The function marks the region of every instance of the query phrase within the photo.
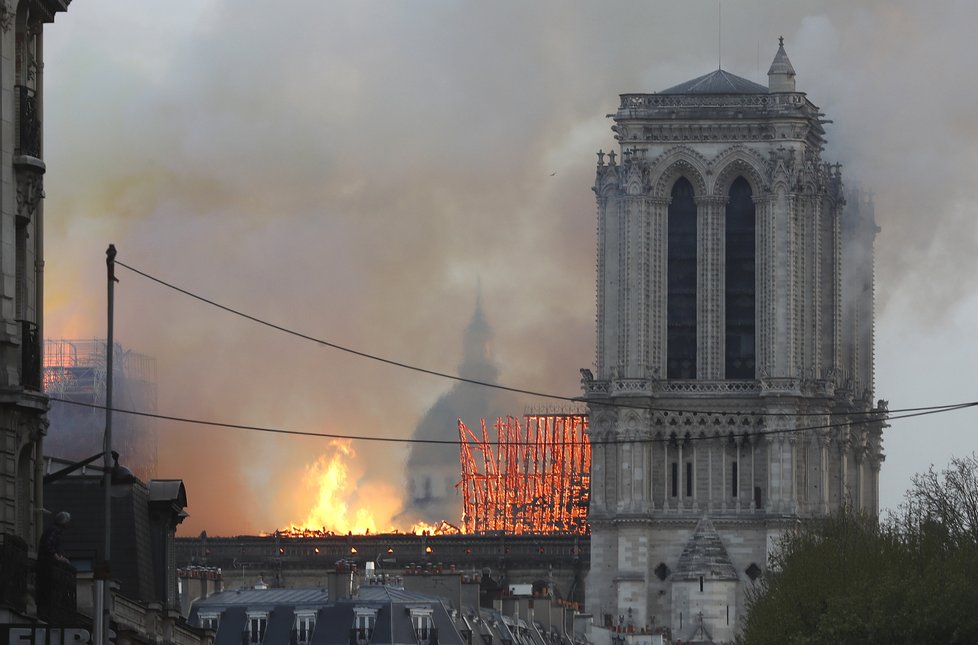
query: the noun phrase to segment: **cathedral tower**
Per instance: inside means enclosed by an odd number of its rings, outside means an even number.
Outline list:
[[[781,45],[768,73],[768,87],[719,70],[654,94],[623,94],[613,122],[620,152],[599,153],[594,189],[597,200],[597,318],[596,373],[583,370],[592,444],[591,563],[586,598],[598,625],[670,626],[674,638],[708,637],[718,641],[732,640],[745,604],[745,588],[766,570],[769,550],[789,525],[848,506],[876,514],[884,405],[873,405],[873,243],[877,230],[870,202],[844,196],[841,168],[822,161],[824,114],[795,87],[795,71]]]

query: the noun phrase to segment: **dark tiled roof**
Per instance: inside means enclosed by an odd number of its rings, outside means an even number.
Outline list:
[[[348,645],[350,637],[350,630],[354,624],[354,605],[349,602],[336,605],[332,605],[322,608],[317,615],[316,622],[311,641],[312,645]]]
[[[288,605],[292,607],[303,606],[320,606],[328,603],[328,593],[324,590],[318,589],[300,588],[302,589],[246,589],[227,591],[222,592],[197,601],[194,606],[203,611],[218,611],[224,608],[241,606],[256,609],[260,608],[269,610],[275,607]]]
[[[315,607],[318,611],[311,641],[312,645],[347,645],[354,625],[356,607],[370,607],[378,610],[371,642],[381,644],[416,642],[409,610],[414,607],[427,607],[431,609],[433,622],[438,631],[439,643],[446,645],[464,645],[462,640],[442,599],[393,587],[368,585],[360,588],[358,597],[330,603],[322,589],[275,589],[227,591],[196,602],[190,616],[195,619],[202,613],[217,612],[221,614],[216,645],[240,645],[242,631],[247,627],[246,614],[248,610],[271,611],[266,631],[265,643],[288,643],[298,609]]]
[[[187,506],[187,493],[183,481],[178,479],[172,480],[151,480],[148,485],[150,502],[172,502],[177,504],[182,508]]]
[[[228,608],[221,614],[217,634],[215,640],[215,645],[241,645],[242,639],[241,635],[245,628],[247,620],[245,606]]]
[[[290,642],[295,615],[292,607],[277,607],[272,610],[269,618],[265,634],[264,642],[269,644],[276,643],[281,643],[285,644]]]
[[[359,588],[357,599],[362,601],[409,603],[417,602],[424,603],[441,602],[441,598],[433,596],[384,585],[364,585]]]
[[[730,560],[726,550],[712,522],[704,516],[699,522],[681,554],[673,580],[697,580],[700,576],[713,580],[738,580],[737,572]]]
[[[768,87],[719,69],[712,72],[658,92],[662,94],[768,94]]]
[[[782,42],[779,47],[768,73],[769,75],[776,74],[786,74],[791,76],[795,76],[795,71],[785,51]]]

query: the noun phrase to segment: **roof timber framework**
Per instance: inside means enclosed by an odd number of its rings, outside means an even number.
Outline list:
[[[568,414],[564,415],[527,415],[522,423],[514,417],[498,418],[495,424],[497,439],[492,443],[484,419],[481,424],[481,437],[475,434],[459,419],[462,478],[459,485],[462,489],[464,504],[463,526],[466,533],[483,533],[501,531],[511,534],[567,533],[587,534],[589,530],[586,520],[590,493],[591,450],[587,437],[587,416]]]

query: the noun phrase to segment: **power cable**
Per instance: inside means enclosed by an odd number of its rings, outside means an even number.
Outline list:
[[[799,427],[751,431],[740,428],[723,433],[710,436],[684,436],[673,430],[668,437],[655,437],[621,440],[606,440],[590,441],[591,445],[607,445],[704,441],[730,437],[761,437],[770,435],[789,434],[870,424],[953,411],[978,406],[978,402],[968,402],[945,407],[898,415],[886,414],[882,418],[860,419],[850,421]],[[311,432],[204,420],[145,412],[112,408],[112,412],[175,422],[224,428],[277,434],[358,441],[411,444],[460,445],[463,441],[408,438],[384,437]],[[105,406],[49,396],[50,400],[77,406],[103,410],[109,410]],[[509,442],[490,442],[498,446]],[[557,442],[551,445],[565,445],[566,442]]]
[[[359,357],[404,369],[459,382],[531,396],[575,403],[586,403],[584,397],[572,397],[507,386],[464,377],[417,366],[351,348],[305,334],[271,322],[222,304],[161,279],[126,264],[116,259],[114,263],[151,281],[216,308],[286,334]],[[668,412],[713,415],[729,414],[729,411],[671,408],[652,405],[640,405],[610,400],[597,402],[600,406]],[[764,416],[777,417],[878,415],[881,411],[872,409],[866,410],[815,412],[800,411],[796,413],[773,411],[750,412],[754,416]],[[914,412],[947,409],[955,409],[959,404],[898,409],[887,412],[893,413]]]

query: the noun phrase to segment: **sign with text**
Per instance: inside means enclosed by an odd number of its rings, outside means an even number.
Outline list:
[[[87,627],[73,626],[40,625],[20,624],[0,624],[0,645],[90,645],[94,642],[90,631]],[[114,642],[114,634],[110,634],[109,643]]]

